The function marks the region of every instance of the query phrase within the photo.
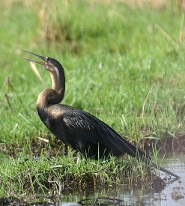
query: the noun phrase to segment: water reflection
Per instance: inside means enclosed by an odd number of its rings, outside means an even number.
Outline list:
[[[136,206],[184,206],[185,204],[185,154],[180,154],[175,153],[171,154],[167,154],[163,160],[163,164],[162,166],[176,174],[180,176],[181,180],[177,181],[173,181],[167,177],[161,171],[159,175],[163,178],[166,183],[165,187],[161,190],[156,190],[156,188],[151,186],[138,188],[133,188],[125,185],[120,188],[114,188],[108,187],[95,192],[93,191],[80,191],[77,195],[77,193],[74,194],[70,192],[65,194],[62,199],[62,201],[59,205],[63,206],[86,205],[107,205],[111,206],[113,205]]]

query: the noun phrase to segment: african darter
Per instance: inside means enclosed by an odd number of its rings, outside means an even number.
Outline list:
[[[64,69],[62,65],[56,60],[52,58],[38,55],[31,52],[25,51],[30,54],[34,55],[43,60],[45,62],[42,62],[26,58],[29,61],[37,63],[43,66],[49,73],[51,77],[52,81],[52,89],[44,89],[39,95],[37,101],[37,108],[39,116],[42,121],[51,132],[60,140],[66,145],[71,146],[75,150],[80,152],[83,156],[88,157],[92,157],[96,159],[108,157],[111,154],[118,157],[126,153],[133,157],[140,159],[145,162],[177,178],[180,177],[161,167],[158,168],[156,164],[142,151],[134,145],[128,141],[123,138],[109,126],[94,116],[82,110],[63,104],[59,104],[63,99],[65,91],[65,80]]]

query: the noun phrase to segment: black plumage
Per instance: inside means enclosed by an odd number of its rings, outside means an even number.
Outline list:
[[[49,106],[49,113],[45,113],[42,108],[38,107],[38,113],[41,119],[51,132],[59,139],[65,144],[70,146],[81,153],[85,156],[98,158],[98,156],[101,158],[112,154],[116,156],[120,156],[126,153],[136,158],[136,151],[143,155],[145,154],[142,151],[138,149],[132,144],[124,139],[106,124],[97,118],[88,113],[78,109],[66,105],[58,104],[56,105]],[[57,117],[55,117],[56,111],[57,113]]]
[[[151,161],[151,159],[142,151],[134,145],[123,138],[109,126],[94,116],[82,110],[63,104],[59,104],[62,100],[64,96],[65,90],[65,79],[64,70],[61,64],[56,60],[52,58],[48,57],[41,56],[30,52],[24,51],[40,58],[45,61],[41,62],[30,59],[26,59],[39,64],[42,65],[45,69],[49,71],[52,81],[52,89],[44,89],[39,95],[37,101],[37,107],[38,113],[41,119],[48,129],[59,139],[66,145],[70,146],[74,149],[78,151],[86,157],[101,158],[107,157],[111,154],[118,157],[126,153],[133,157],[135,157],[144,161],[148,164],[150,164],[157,168],[157,165]],[[165,169],[161,167],[159,169],[177,178],[179,178],[178,176]]]

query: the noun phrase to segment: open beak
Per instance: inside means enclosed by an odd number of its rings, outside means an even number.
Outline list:
[[[22,50],[25,52],[35,56],[45,61],[43,62],[37,61],[29,58],[25,58],[26,60],[37,63],[43,66],[44,67],[46,67],[47,61],[47,57],[41,56],[25,50]]]

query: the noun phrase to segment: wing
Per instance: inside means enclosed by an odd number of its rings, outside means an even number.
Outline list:
[[[131,143],[124,139],[111,128],[106,124],[97,118],[90,114],[81,110],[73,108],[70,108],[70,112],[67,112],[63,114],[63,120],[68,128],[68,131],[69,129],[71,135],[74,135],[79,137],[90,143],[95,144],[97,145],[98,143],[104,147],[109,149],[116,153],[121,154],[127,153],[132,156],[135,157],[137,152],[141,153],[141,155],[145,154],[140,150],[135,147],[135,145],[131,144]]]

